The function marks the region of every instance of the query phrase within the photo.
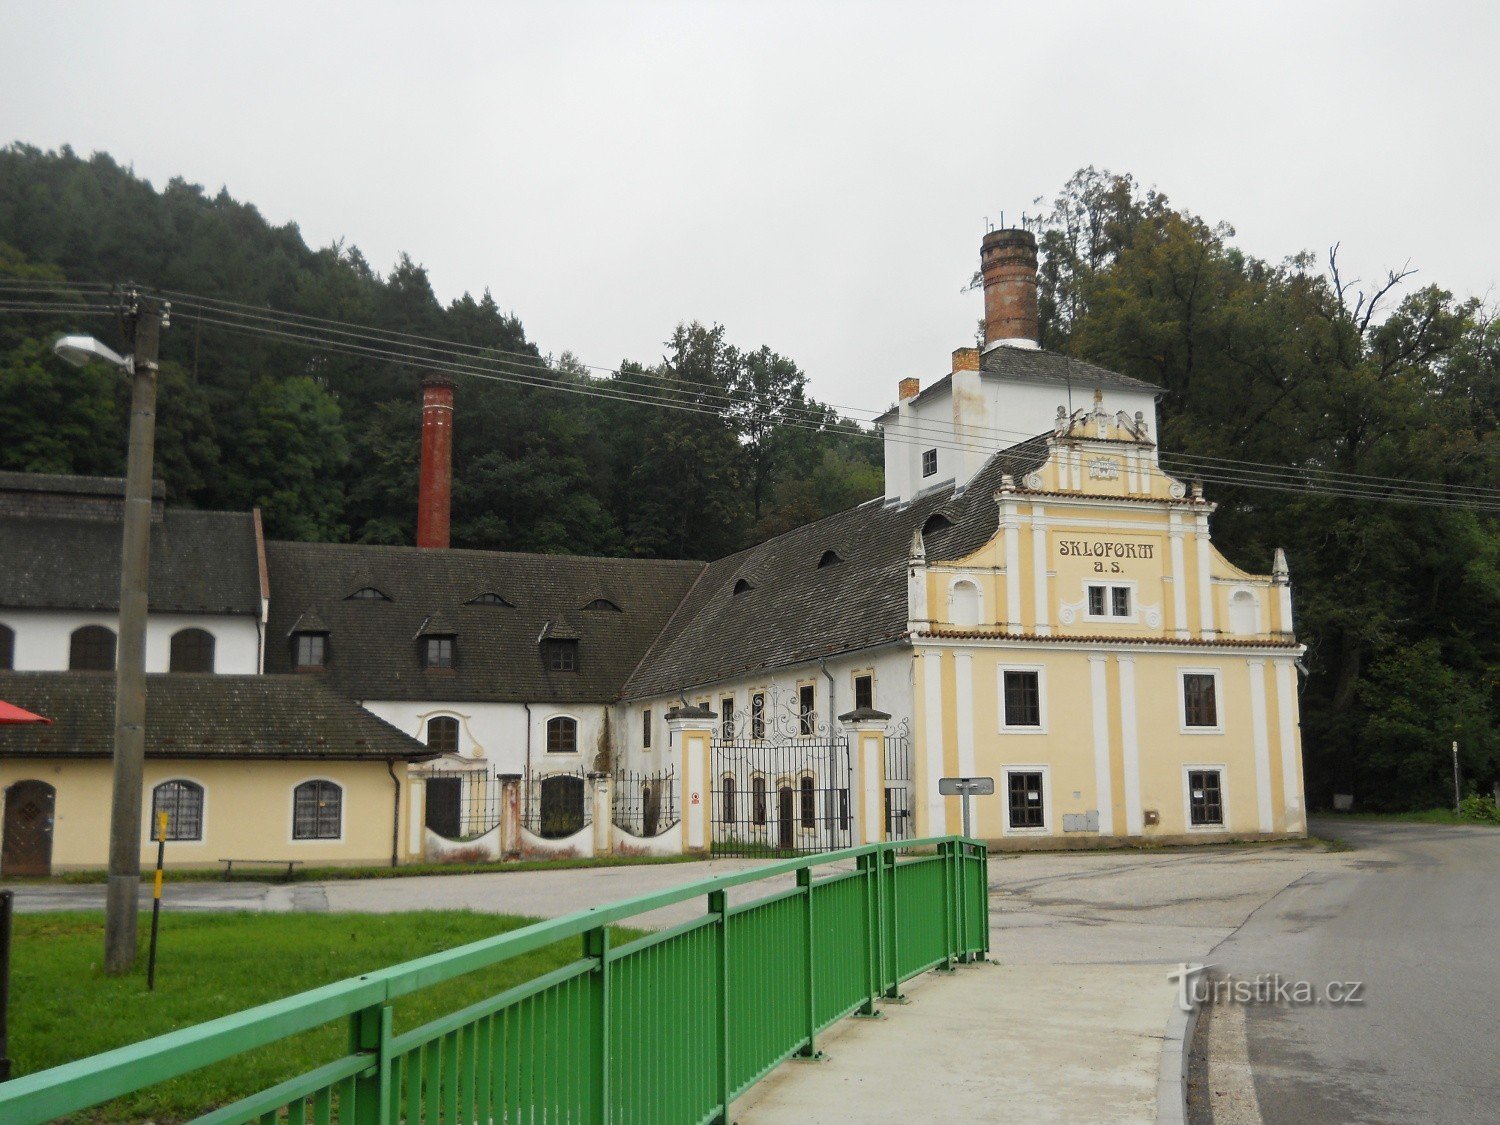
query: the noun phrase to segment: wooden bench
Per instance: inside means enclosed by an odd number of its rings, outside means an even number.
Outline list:
[[[302,861],[291,860],[239,859],[219,859],[225,866],[223,881],[232,881],[232,873],[235,865],[248,866],[262,866],[285,867],[285,875],[283,881],[288,882],[293,880],[296,867],[302,865]]]

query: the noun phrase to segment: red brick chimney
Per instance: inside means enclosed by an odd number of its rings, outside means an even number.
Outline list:
[[[1037,243],[1030,231],[1016,229],[1002,229],[989,232],[982,241],[981,260],[985,305],[985,352],[1000,344],[1026,348],[1038,348],[1039,328],[1037,289]]]
[[[416,545],[422,548],[448,548],[450,544],[450,516],[452,477],[453,381],[447,376],[433,373],[425,376],[422,382],[422,440]]]

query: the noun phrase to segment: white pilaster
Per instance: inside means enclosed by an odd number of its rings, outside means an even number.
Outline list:
[[[1283,804],[1286,832],[1303,832],[1306,826],[1301,772],[1299,767],[1298,734],[1294,719],[1294,706],[1296,702],[1295,668],[1292,659],[1284,659],[1275,661],[1275,679],[1277,700],[1279,745],[1283,785]]]
[[[1092,712],[1094,763],[1096,782],[1096,798],[1099,815],[1099,835],[1114,836],[1113,792],[1110,759],[1106,670],[1107,655],[1089,655]]]
[[[926,827],[922,830],[924,835],[941,835],[947,833],[945,802],[938,790],[938,783],[944,772],[944,738],[942,704],[942,650],[930,649],[922,657],[924,704],[924,755],[925,776],[922,794],[926,808]]]
[[[1126,834],[1132,836],[1143,835],[1143,820],[1140,787],[1140,772],[1133,656],[1121,655],[1117,659],[1119,672],[1123,762],[1123,781],[1126,809]]]
[[[1200,514],[1197,518],[1197,553],[1199,596],[1200,632],[1203,637],[1210,638],[1216,635],[1214,619],[1213,593],[1211,581],[1210,552],[1210,543],[1207,517]]]
[[[1268,736],[1268,722],[1263,659],[1247,660],[1250,683],[1250,697],[1259,831],[1269,833],[1274,829],[1271,787],[1271,775]]]
[[[1187,621],[1186,576],[1183,539],[1184,532],[1178,512],[1172,511],[1169,521],[1171,577],[1173,589],[1173,622],[1175,635],[1182,640],[1190,636]]]
[[[1039,504],[1032,507],[1032,563],[1036,632],[1041,635],[1050,635],[1049,595],[1047,571],[1047,537],[1045,511]]]
[[[966,777],[976,776],[973,704],[973,682],[972,655],[966,652],[956,652],[953,659],[955,668],[956,736],[959,775]],[[981,828],[983,803],[975,802],[972,809],[971,830],[975,838],[985,838]]]
[[[1008,632],[1021,632],[1021,581],[1019,538],[1019,517],[1016,504],[1008,501],[1002,504],[1002,522],[1005,549],[1006,621]]]

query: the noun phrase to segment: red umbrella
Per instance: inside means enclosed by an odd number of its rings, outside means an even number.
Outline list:
[[[0,725],[41,724],[51,724],[52,720],[25,710],[0,700]]]

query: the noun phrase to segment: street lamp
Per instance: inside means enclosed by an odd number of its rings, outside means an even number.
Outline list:
[[[156,385],[159,333],[168,323],[169,304],[159,308],[131,293],[126,313],[132,332],[132,353],[124,358],[91,336],[64,336],[53,344],[56,356],[77,367],[98,359],[121,369],[133,378],[124,509],[116,680],[113,780],[105,932],[105,971],[114,975],[130,971],[136,959],[146,690],[145,657]]]

